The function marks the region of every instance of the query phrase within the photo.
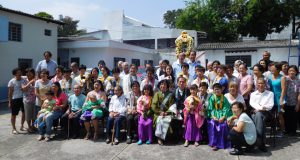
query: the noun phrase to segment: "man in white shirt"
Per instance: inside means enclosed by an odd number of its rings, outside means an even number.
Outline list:
[[[46,51],[45,53],[44,51],[44,57],[45,59],[39,62],[36,68],[36,72],[39,73],[36,75],[40,75],[39,74],[42,69],[47,69],[49,72],[49,79],[52,79],[55,75],[55,71],[57,67],[57,63],[55,61],[51,60],[52,54],[50,51]]]
[[[201,63],[198,61],[196,61],[196,51],[192,51],[190,54],[189,59],[187,63],[189,64],[189,74],[194,80],[197,76],[195,72],[195,67],[199,65],[201,66]]]
[[[266,152],[267,150],[265,146],[266,139],[266,135],[265,131],[266,131],[265,121],[269,118],[270,112],[272,109],[274,105],[274,96],[273,92],[266,90],[265,89],[266,82],[265,82],[264,78],[258,78],[257,83],[257,90],[250,95],[250,104],[254,111],[252,118],[255,124],[257,132],[257,140],[259,147],[260,151]]]
[[[135,64],[131,64],[130,67],[130,73],[126,75],[121,79],[123,79],[122,83],[123,91],[126,97],[128,97],[129,93],[131,90],[131,85],[133,81],[139,81],[137,82],[141,83],[141,81],[139,77],[137,75],[137,66]]]
[[[106,129],[107,133],[107,138],[106,143],[110,143],[111,140],[114,142],[115,146],[116,145],[119,143],[120,129],[123,120],[125,120],[126,111],[127,111],[126,99],[123,93],[122,87],[118,86],[117,85],[114,89],[115,96],[114,94],[114,97],[113,95],[109,104],[109,116],[107,120],[107,127]],[[113,139],[111,139],[111,134],[111,130],[113,125],[114,125],[115,138]]]

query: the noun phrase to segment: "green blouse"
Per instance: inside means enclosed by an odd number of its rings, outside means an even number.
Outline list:
[[[232,112],[230,108],[230,105],[228,101],[224,95],[223,98],[224,96],[223,102],[222,109],[220,109],[220,104],[221,96],[216,96],[216,100],[214,95],[214,93],[209,99],[209,103],[207,109],[207,117],[211,119],[212,119],[212,115],[213,116],[219,119],[224,116],[225,116],[225,119],[231,116],[232,116]],[[217,101],[217,105],[218,107],[216,110],[215,106],[215,102]]]

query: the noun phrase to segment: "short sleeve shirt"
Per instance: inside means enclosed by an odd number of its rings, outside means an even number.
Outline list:
[[[239,118],[237,122],[237,124],[242,121],[245,125],[244,124],[244,129],[243,133],[246,141],[247,143],[247,144],[251,145],[255,143],[256,141],[257,136],[256,131],[255,125],[254,124],[250,117],[245,113],[242,113]]]
[[[78,96],[77,96],[74,94],[72,95],[68,98],[68,101],[71,106],[71,110],[73,111],[77,111],[82,108],[83,105],[85,101],[86,97],[85,95],[81,94]]]
[[[26,81],[22,78],[19,80],[14,79],[16,78],[12,78],[8,83],[8,87],[11,88],[9,87],[13,87],[13,92],[12,99],[22,98],[23,97],[23,93],[21,89],[22,88],[22,84],[26,83],[24,82]]]
[[[65,93],[62,92],[58,97],[54,97],[54,98],[56,102],[56,106],[59,106],[63,104],[63,102],[68,100],[68,98]]]
[[[239,93],[241,94],[247,89],[247,85],[253,85],[253,80],[252,76],[248,74],[249,75],[243,76],[240,74],[238,78],[239,78],[240,81],[239,86]],[[248,99],[248,95],[246,95],[245,94],[244,99]]]

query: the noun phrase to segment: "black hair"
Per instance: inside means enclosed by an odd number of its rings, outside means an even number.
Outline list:
[[[157,87],[160,88],[160,86],[162,83],[166,83],[168,90],[170,86],[170,85],[169,81],[165,79],[161,80],[158,84]]]
[[[12,71],[12,75],[16,76],[14,75],[16,75],[18,71],[22,71],[21,68],[17,67],[18,68],[14,68]]]
[[[244,111],[244,104],[240,102],[236,101],[237,102],[232,103],[230,108],[232,108],[235,104],[243,113]]]
[[[45,56],[47,54],[50,56],[48,57],[52,57],[52,53],[49,51],[45,51],[43,55]]]
[[[131,87],[132,89],[134,85],[138,85],[140,88],[140,83],[138,81],[134,81],[131,83]]]
[[[104,66],[106,66],[106,64],[104,60],[99,60],[98,65],[100,64]]]
[[[54,86],[58,87],[57,98],[62,92],[62,91],[60,83],[57,81],[58,82],[54,82],[53,85],[56,85]]]
[[[222,89],[222,85],[218,83],[214,83],[216,84],[213,84],[212,88],[214,89],[217,88],[218,89]]]
[[[274,64],[275,68],[279,71],[277,72],[280,72],[282,68],[282,63],[276,62]]]
[[[190,86],[190,90],[198,90],[198,86],[195,84],[194,84]]]
[[[101,87],[100,86],[100,91],[104,91],[104,86],[101,80],[97,80],[93,83],[96,84],[94,83],[99,83]]]
[[[81,64],[79,67],[79,70],[84,69],[85,71],[87,67],[86,66],[86,65]]]
[[[149,95],[152,97],[154,94],[153,90],[153,86],[149,84],[147,84],[143,87],[142,94],[143,95],[144,95],[144,91],[147,90],[151,91],[150,92]]]
[[[166,60],[166,59],[161,62],[163,63],[167,63],[165,64],[169,65],[169,60]]]
[[[208,84],[205,82],[201,82],[200,85],[200,87],[206,87],[207,90],[208,88]]]
[[[120,73],[120,69],[117,67],[116,67],[112,69],[112,73]]]
[[[49,91],[45,93],[45,95],[49,95],[54,96],[54,92],[50,90]]]
[[[221,64],[220,61],[216,60],[214,62],[213,60],[212,66],[214,63],[218,63],[216,64],[219,65]]]
[[[48,77],[49,75],[49,71],[46,69],[42,69],[40,72],[40,74],[43,73],[47,75]]]
[[[64,67],[60,65],[59,65],[55,68],[58,69],[63,73],[64,71]]]
[[[91,70],[91,75],[92,73],[92,71],[95,70],[96,70],[99,75],[99,71],[97,67],[95,67]]]
[[[227,70],[227,66],[225,65],[220,65],[219,68],[225,70],[226,71]]]
[[[299,71],[297,66],[295,65],[290,65],[288,68],[288,70],[292,68],[295,69],[296,73],[296,77],[297,76]]]
[[[189,69],[189,64],[185,62],[181,65],[181,68],[186,67]]]
[[[203,72],[205,72],[205,68],[203,66],[199,65],[197,65],[196,67],[195,65],[195,70],[199,70]]]
[[[27,68],[26,71],[26,73],[32,73],[34,77],[35,75],[35,70],[32,68]]]
[[[259,71],[263,73],[264,71],[264,67],[263,66],[259,64],[255,64],[253,67],[254,70],[254,67],[257,67]]]
[[[71,73],[73,71],[69,68],[65,68],[64,71],[64,73]]]
[[[104,66],[103,68],[106,72],[108,76],[110,73],[110,71],[108,67]]]
[[[146,69],[146,73],[151,72],[154,74],[155,71],[153,67],[149,67]]]
[[[234,69],[233,65],[229,64],[227,64],[226,67],[228,69],[234,70]]]

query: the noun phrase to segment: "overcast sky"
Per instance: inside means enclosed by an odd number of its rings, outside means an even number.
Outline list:
[[[69,16],[77,20],[80,20],[79,27],[80,29],[84,28],[90,31],[94,31],[99,29],[99,23],[100,23],[97,19],[98,15],[104,12],[115,10],[124,10],[125,15],[134,18],[151,25],[159,27],[164,27],[163,20],[163,15],[167,10],[171,10],[180,8],[184,8],[185,5],[184,0],[1,0],[0,3],[2,6],[10,9],[17,10],[27,13],[34,14],[41,11],[44,11],[52,15],[56,19],[58,19],[58,15]]]

